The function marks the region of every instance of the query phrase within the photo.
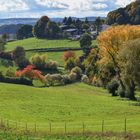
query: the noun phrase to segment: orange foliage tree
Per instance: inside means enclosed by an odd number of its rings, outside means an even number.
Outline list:
[[[44,83],[45,82],[45,78],[42,74],[41,71],[37,70],[34,69],[36,68],[32,65],[28,65],[27,67],[22,70],[16,71],[16,76],[19,77],[25,77],[31,80],[36,79],[37,79]]]
[[[65,62],[66,61],[70,58],[75,58],[76,57],[75,52],[71,51],[68,51],[64,52],[63,58]]]

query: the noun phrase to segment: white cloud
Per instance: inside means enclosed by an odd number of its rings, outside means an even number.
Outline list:
[[[28,6],[24,1],[20,0],[0,0],[0,11],[5,11],[3,12],[8,11],[14,11],[27,10],[30,8]]]
[[[132,2],[136,0],[116,0],[116,5],[120,6],[124,6],[123,7]]]
[[[37,4],[42,5],[47,7],[58,8],[68,8],[68,10],[83,11],[91,10],[96,9],[106,8],[108,6],[104,3],[100,3],[100,2],[104,2],[107,0],[36,0]]]
[[[123,7],[135,0],[0,0],[0,18],[5,17],[8,15],[11,17],[15,16],[18,17],[38,17],[42,15],[46,15],[46,14],[51,17],[55,17],[74,16],[80,17],[89,16],[106,16],[108,12],[118,8],[119,7]]]

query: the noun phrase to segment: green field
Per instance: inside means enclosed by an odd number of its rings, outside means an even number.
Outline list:
[[[9,42],[6,46],[6,48],[9,52],[9,50],[13,50],[16,46],[22,46],[26,49],[29,50],[27,49],[32,49],[45,48],[49,48],[64,47],[80,47],[79,44],[79,42],[78,41],[64,40],[47,40],[43,39],[29,38],[30,39],[18,40],[20,41]]]
[[[6,48],[7,51],[10,51],[14,49],[18,46],[23,46],[26,50],[31,49],[46,48],[50,48],[65,47],[71,47],[76,48],[80,47],[80,45],[79,41],[74,41],[65,39],[57,40],[52,40],[42,39],[30,38],[28,39],[20,40],[12,42],[7,43]],[[94,39],[93,44],[96,44],[96,42]]]
[[[9,120],[10,125],[15,126],[15,122],[19,122],[21,126],[24,130],[26,122],[30,129],[34,129],[34,124],[36,123],[39,130],[49,131],[49,125],[51,121],[53,132],[63,132],[64,130],[65,123],[67,123],[67,131],[82,131],[83,121],[87,131],[101,131],[102,120],[105,120],[105,131],[124,131],[124,118],[127,117],[127,130],[134,131],[134,132],[139,131],[140,127],[140,106],[134,106],[132,101],[126,101],[122,100],[118,97],[119,98],[112,98],[107,92],[107,91],[101,88],[98,88],[80,83],[70,85],[61,87],[38,88],[18,85],[6,84],[0,83],[0,117],[6,119],[4,120]]]

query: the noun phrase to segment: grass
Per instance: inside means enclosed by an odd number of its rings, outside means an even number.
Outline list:
[[[29,38],[30,39],[18,40],[20,41],[9,42],[6,47],[7,50],[10,51],[8,50],[12,50],[17,46],[22,46],[26,49],[30,49],[45,48],[49,48],[64,47],[80,47],[79,44],[79,42],[78,41],[64,40],[66,39],[62,40],[47,40],[43,39]]]
[[[57,40],[38,39],[34,38],[30,38],[28,39],[20,40],[12,42],[9,42],[6,46],[6,50],[9,51],[10,51],[16,48],[16,46],[23,46],[26,50],[31,49],[45,48],[49,48],[64,47],[72,47],[76,48],[80,47],[80,45],[79,41],[73,41],[65,39]],[[97,41],[93,41],[93,44],[97,43],[95,42]]]
[[[136,134],[128,133],[127,134],[121,133],[106,133],[102,134],[100,133],[94,134],[87,134],[84,136],[79,134],[67,135],[54,135],[48,136],[50,135],[44,136],[31,136],[23,134],[13,134],[9,132],[3,131],[5,132],[1,131],[0,134],[0,139],[3,140],[3,139],[10,140],[37,140],[35,139],[40,140],[133,140],[137,139],[138,140],[140,137],[140,135]]]
[[[113,129],[115,131],[124,131],[124,118],[127,117],[127,130],[136,132],[140,130],[140,106],[132,106],[133,101],[126,101],[122,100],[118,97],[119,98],[113,98],[108,94],[106,90],[79,83],[67,86],[60,87],[38,88],[18,85],[6,84],[0,83],[0,117],[5,119],[12,120],[10,123],[18,121],[25,129],[25,125],[27,122],[29,126],[34,128],[35,121],[40,130],[49,130],[49,123],[52,122],[52,127],[53,131],[58,132],[63,132],[64,130],[65,122],[67,122],[68,131],[77,131],[82,130],[83,121],[85,123],[87,131],[101,131],[101,120],[105,119],[105,130],[109,131]]]

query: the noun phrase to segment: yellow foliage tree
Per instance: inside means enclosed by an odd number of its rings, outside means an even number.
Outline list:
[[[128,42],[129,40],[133,40],[139,38],[140,38],[140,26],[122,25],[120,26],[113,26],[109,28],[105,31],[100,34],[97,39],[98,45],[100,50],[99,51],[100,60],[98,61],[98,65],[101,66],[102,66],[110,62],[112,62],[116,71],[118,79],[119,80],[122,87],[123,88],[125,88],[123,82],[122,82],[120,65],[119,66],[119,61],[118,54],[124,46],[124,44]]]

